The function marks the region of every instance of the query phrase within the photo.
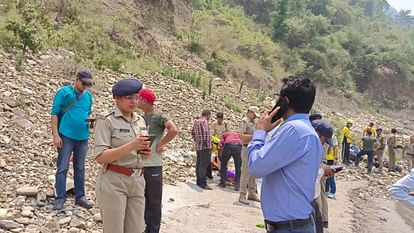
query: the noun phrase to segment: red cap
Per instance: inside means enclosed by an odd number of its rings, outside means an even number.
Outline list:
[[[156,95],[153,90],[145,88],[139,91],[141,92],[138,93],[139,97],[140,97],[144,100],[148,102],[153,103],[156,99],[157,98]]]

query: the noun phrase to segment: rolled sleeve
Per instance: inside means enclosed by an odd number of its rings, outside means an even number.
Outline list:
[[[110,123],[108,119],[98,119],[96,124],[95,135],[95,140],[94,157],[96,158],[100,156],[106,149],[110,149],[111,147],[111,135],[112,129],[111,131]]]
[[[62,109],[64,102],[64,94],[62,89],[61,89],[56,92],[56,93],[53,100],[51,112],[51,115],[56,116],[58,116]]]

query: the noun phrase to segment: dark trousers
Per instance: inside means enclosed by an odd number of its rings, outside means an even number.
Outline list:
[[[162,185],[163,181],[162,174],[162,166],[157,167],[144,167],[144,177],[146,182],[145,191],[145,212],[144,217],[146,226],[145,233],[158,233],[160,230],[161,220],[162,210],[161,212],[162,196]]]
[[[240,187],[241,167],[242,163],[241,156],[241,150],[242,146],[239,144],[226,143],[224,146],[221,159],[221,166],[220,170],[221,176],[221,184],[226,185],[227,177],[227,165],[230,158],[233,157],[234,162],[235,166],[236,178],[236,187],[238,188]]]
[[[336,186],[335,177],[333,176],[329,176],[328,178],[327,176],[325,190],[327,192],[333,193],[331,194],[336,194]],[[334,165],[334,160],[327,160],[327,165]]]
[[[369,151],[361,150],[357,155],[355,161],[355,166],[358,166],[360,161],[361,156],[366,154],[368,157],[368,173],[371,173],[372,168],[373,164],[373,151]]]
[[[196,182],[198,186],[203,187],[207,186],[207,182],[206,177],[207,170],[209,163],[211,166],[211,149],[204,149],[206,150],[202,150],[196,151],[197,156],[196,167]]]
[[[350,143],[348,143],[344,141],[342,144],[342,149],[343,163],[346,164],[350,163]]]
[[[212,169],[211,160],[207,168],[206,172],[206,176],[210,178],[213,178],[212,173]]]

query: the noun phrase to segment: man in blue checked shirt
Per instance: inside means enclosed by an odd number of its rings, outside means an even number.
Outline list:
[[[248,147],[249,157],[249,171],[252,176],[263,179],[261,197],[261,205],[265,221],[267,233],[315,233],[315,224],[312,215],[313,211],[312,203],[315,192],[315,184],[323,153],[323,148],[318,135],[313,128],[309,120],[309,113],[315,100],[316,88],[309,78],[292,76],[283,80],[283,85],[280,91],[278,106],[272,112],[266,111],[256,123],[256,130]],[[285,121],[276,131],[270,139],[265,143],[266,134],[280,123],[281,119],[272,119],[278,114]]]

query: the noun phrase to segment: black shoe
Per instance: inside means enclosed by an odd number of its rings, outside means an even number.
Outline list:
[[[212,179],[213,179],[213,176],[207,176],[207,178]]]
[[[219,183],[218,186],[222,188],[226,188],[226,185],[222,183]]]
[[[83,198],[82,199],[76,200],[75,203],[77,205],[84,208],[89,209],[93,207],[93,204],[89,201]]]
[[[213,188],[207,185],[203,187],[200,188],[207,190],[212,190]]]
[[[65,208],[64,203],[58,202],[57,201],[54,205],[53,210],[61,210]]]

